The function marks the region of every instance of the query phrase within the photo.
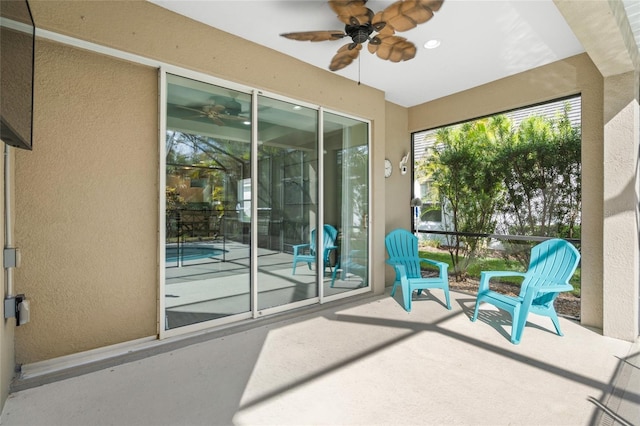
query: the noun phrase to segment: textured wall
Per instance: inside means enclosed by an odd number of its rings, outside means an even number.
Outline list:
[[[632,71],[624,74],[605,78],[604,142],[607,148],[604,155],[604,181],[603,196],[604,200],[603,249],[604,254],[603,307],[605,314],[603,329],[605,335],[632,341],[638,337],[638,304],[632,301],[638,301],[638,199],[638,144],[640,140],[638,126],[639,121],[638,92],[638,75]]]
[[[392,162],[393,168],[392,176],[385,179],[386,185],[385,197],[387,207],[385,229],[385,234],[397,228],[411,229],[410,219],[411,215],[410,205],[412,180],[411,171],[404,175],[400,175],[399,162],[406,153],[411,153],[411,135],[407,133],[408,109],[389,102],[387,102],[386,113],[387,124],[385,138],[386,157]],[[385,266],[385,281],[388,285],[392,285],[396,275],[392,267]],[[411,170],[411,161],[409,161],[409,170]]]
[[[17,363],[27,363],[156,334],[157,271],[158,187],[158,129],[157,70],[40,40],[37,44],[34,131],[36,150],[17,152],[16,177],[16,243],[23,253],[22,266],[15,271],[18,289],[31,299],[32,316],[30,323],[16,330]]]

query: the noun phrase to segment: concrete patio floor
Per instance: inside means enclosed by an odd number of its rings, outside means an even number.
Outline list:
[[[169,342],[141,344],[137,358],[104,364],[99,370],[73,377],[73,367],[67,371],[69,378],[11,393],[0,418],[1,425],[465,425],[640,425],[640,344],[605,337],[571,320],[560,318],[565,337],[556,336],[549,318],[531,317],[519,346],[509,343],[510,321],[508,315],[485,305],[477,322],[470,322],[475,296],[452,291],[452,311],[444,308],[442,292],[437,291],[414,299],[412,313],[405,312],[400,301],[401,294],[368,297],[292,313],[242,326]]]

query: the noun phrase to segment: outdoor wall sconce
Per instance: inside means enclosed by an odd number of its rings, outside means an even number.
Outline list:
[[[400,172],[403,176],[404,175],[406,174],[408,170],[407,165],[409,153],[407,153],[401,160],[399,164]]]

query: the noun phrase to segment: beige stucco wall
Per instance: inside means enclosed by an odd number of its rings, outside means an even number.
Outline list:
[[[387,101],[386,112],[386,122],[387,120],[385,155],[392,162],[393,168],[392,175],[385,180],[387,188],[396,189],[391,191],[387,190],[386,198],[388,207],[386,222],[386,231],[388,232],[396,228],[408,228],[410,224],[411,210],[410,212],[411,186],[412,178],[410,170],[406,175],[401,175],[399,164],[404,155],[408,153],[411,158],[411,136],[407,133],[408,123],[408,109]],[[411,167],[411,160],[407,166]]]
[[[583,184],[582,239],[581,249],[582,259],[582,306],[581,319],[583,324],[602,328],[602,238],[603,202],[602,198],[603,182],[603,79],[587,55],[582,54],[456,94],[414,107],[409,109],[409,132],[432,128],[483,116],[579,93],[582,95],[582,144]]]
[[[16,223],[16,239],[23,252],[23,263],[15,275],[20,290],[32,299],[32,322],[16,331],[17,363],[29,363],[153,335],[157,333],[158,266],[158,93],[157,70],[40,38],[36,48],[36,88],[34,134],[34,152],[18,152],[16,185],[18,219]],[[274,93],[278,93],[372,121],[372,189],[375,194],[384,193],[384,177],[379,173],[384,161],[385,105],[383,93],[182,17],[147,2],[68,2],[30,1],[34,18],[39,28],[124,51]],[[373,196],[370,221],[373,260],[384,258],[384,196]],[[384,264],[374,260],[371,283],[375,293],[383,291]]]
[[[631,341],[638,336],[638,304],[630,303],[639,299],[638,278],[638,150],[639,138],[638,74],[633,71],[605,78],[604,103],[604,139],[606,148],[604,154],[603,197],[604,201],[603,246],[603,310],[605,314],[603,320],[603,330],[606,335]]]
[[[385,156],[392,162],[393,168],[392,176],[385,179],[386,193],[385,191],[386,211],[385,233],[388,233],[394,229],[399,228],[410,229],[411,225],[410,221],[411,215],[410,207],[412,178],[411,171],[411,161],[409,161],[409,173],[401,175],[399,164],[403,156],[407,153],[411,154],[411,136],[407,133],[408,123],[408,109],[387,101],[386,110],[386,135]],[[395,279],[395,273],[392,267],[385,266],[385,281],[387,285],[392,285]]]
[[[39,40],[37,45],[35,94],[34,151],[18,151],[16,169],[16,244],[22,249],[23,263],[16,271],[16,284],[31,299],[32,321],[16,331],[17,362],[26,363],[156,334],[158,203],[158,129],[157,70],[46,41]]]

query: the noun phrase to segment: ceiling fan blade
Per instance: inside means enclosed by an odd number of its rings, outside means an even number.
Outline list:
[[[204,115],[204,112],[200,109],[193,108],[180,105],[175,105],[178,107],[187,110],[199,113],[202,115]]]
[[[220,119],[227,120],[242,122],[249,120],[249,118],[240,116],[236,116],[224,114],[219,114],[218,116]]]
[[[368,49],[370,53],[375,54],[377,51],[382,42],[382,39],[378,36],[373,37],[369,42],[367,46]]]
[[[221,119],[216,116],[212,117],[210,117],[212,121],[216,124],[220,126],[224,126],[226,124]]]
[[[328,2],[333,11],[337,14],[339,20],[346,25],[352,25],[354,26],[363,25],[370,22],[373,14],[365,5],[367,0],[329,0]]]
[[[382,20],[383,11],[381,11],[376,13],[372,19],[372,24],[374,31],[375,31],[381,34],[392,35],[395,33],[395,29],[391,25],[387,25],[387,22]]]
[[[316,42],[320,41],[337,40],[342,38],[346,36],[345,31],[337,30],[325,30],[323,31],[316,31],[298,32],[279,34],[283,37],[294,40],[303,41],[309,41]]]
[[[202,110],[205,114],[210,113],[219,113],[225,110],[227,108],[223,105],[219,104],[209,104],[211,105],[206,105],[202,107]]]
[[[414,58],[416,54],[416,48],[414,44],[403,37],[396,36],[378,35],[380,42],[379,44],[373,44],[369,43],[369,51],[376,54],[379,58],[393,62],[397,62],[409,60]]]
[[[419,0],[419,2],[423,7],[427,7],[431,9],[431,10],[435,12],[439,11],[444,1],[445,0]]]
[[[395,31],[402,32],[409,30],[427,21],[433,17],[433,11],[420,0],[400,0],[395,2],[374,16],[372,23],[375,27],[381,22],[386,23],[386,27],[391,26]]]
[[[362,44],[356,44],[354,47],[352,42],[344,45],[338,50],[336,54],[332,59],[329,69],[332,71],[336,71],[341,69],[347,66],[353,62],[353,60],[357,58],[362,47]]]

